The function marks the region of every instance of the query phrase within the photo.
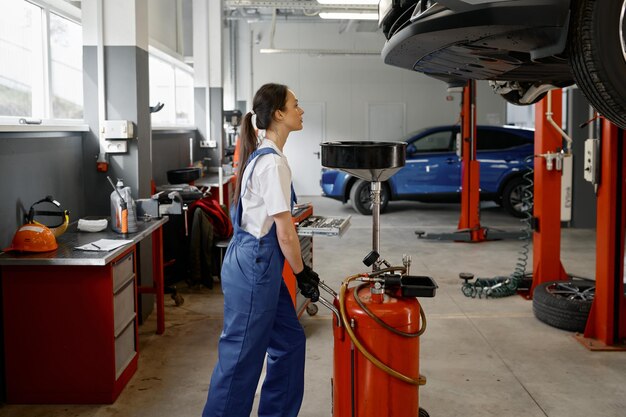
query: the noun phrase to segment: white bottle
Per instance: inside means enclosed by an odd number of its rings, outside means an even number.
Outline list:
[[[116,185],[117,191],[113,191],[110,196],[111,206],[111,226],[114,231],[118,233],[122,233],[122,203],[120,196],[120,194],[126,203],[127,209],[128,234],[137,232],[138,228],[136,216],[136,206],[135,202],[132,198],[130,187],[124,187],[123,180],[119,179]]]

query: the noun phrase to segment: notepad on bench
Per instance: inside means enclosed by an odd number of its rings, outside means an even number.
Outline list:
[[[110,239],[102,239],[83,245],[82,245],[75,248],[79,250],[92,251],[110,251],[130,243],[132,243],[132,240]]]

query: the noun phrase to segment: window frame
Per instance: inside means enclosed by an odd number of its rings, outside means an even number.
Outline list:
[[[407,156],[413,157],[417,157],[424,154],[436,154],[449,153],[454,151],[454,129],[447,129],[434,130],[427,133],[423,132],[421,133],[420,137],[409,141],[408,146],[413,146],[413,151],[407,150]],[[442,133],[447,133],[449,137],[448,149],[444,150],[423,150],[419,149],[414,145],[418,142],[428,138],[433,135],[441,134]]]
[[[164,104],[170,108],[173,108],[174,114],[174,120],[177,107],[177,91],[176,93],[177,86],[175,73],[177,69],[191,75],[193,81],[195,79],[194,69],[184,62],[184,58],[153,39],[150,39],[150,43],[148,48],[149,58],[153,58],[158,60],[162,63],[170,66],[172,70],[171,83],[169,86],[172,90],[171,93],[174,101],[173,106],[168,103]],[[186,124],[169,121],[164,123],[152,122],[152,130],[168,130],[172,128],[179,129],[196,129],[195,116],[195,111],[193,114],[193,120]],[[192,84],[192,99],[193,97],[193,91],[195,88],[195,84]],[[150,103],[151,106],[157,103]],[[193,109],[194,104],[192,102],[192,111]]]
[[[40,19],[41,23],[37,29],[41,40],[38,44],[35,56],[40,56],[40,65],[36,65],[36,70],[33,77],[33,86],[31,110],[31,115],[15,116],[0,116],[0,131],[45,131],[86,130],[84,119],[67,119],[51,117],[52,113],[52,87],[50,27],[50,14],[53,13],[60,17],[82,26],[81,9],[62,0],[22,0],[41,9]],[[40,114],[41,117],[35,116]]]
[[[503,128],[502,129],[489,127],[490,126],[478,127],[477,138],[477,152],[506,152],[524,146],[530,145],[532,143],[528,139],[514,131]],[[490,147],[481,147],[481,139],[485,137],[485,136],[492,141],[487,143]],[[506,147],[493,147],[493,143],[500,142],[497,144],[506,144]],[[499,136],[502,138],[498,139],[493,138]],[[516,144],[511,142],[519,142]],[[482,142],[483,145],[486,142]]]

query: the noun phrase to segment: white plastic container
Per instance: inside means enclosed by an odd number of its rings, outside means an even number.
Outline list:
[[[136,206],[134,201],[132,198],[130,187],[124,187],[123,180],[119,179],[116,185],[117,190],[127,204],[128,233],[135,233],[138,229],[136,215]],[[112,230],[118,233],[122,233],[122,202],[117,192],[113,191],[110,196],[111,218],[111,226]]]

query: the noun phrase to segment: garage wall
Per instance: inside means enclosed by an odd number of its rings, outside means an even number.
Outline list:
[[[85,215],[84,176],[82,158],[83,136],[82,132],[52,132],[40,133],[0,132],[0,193],[2,200],[0,207],[0,250],[9,245],[17,227],[23,223],[23,218],[32,204],[48,195],[52,196],[71,212],[70,216],[73,221]]]
[[[594,190],[593,185],[584,179],[584,143],[587,138],[596,138],[600,135],[593,130],[594,123],[583,127],[580,126],[587,122],[593,115],[593,110],[580,90],[575,88],[569,90],[567,105],[570,112],[570,116],[568,120],[568,131],[573,139],[572,150],[574,155],[573,160],[572,214],[571,226],[575,228],[595,228],[597,221],[597,199]]]
[[[257,88],[267,82],[277,82],[289,85],[301,101],[326,103],[326,140],[368,140],[368,107],[373,104],[404,103],[406,115],[401,131],[408,132],[429,126],[456,123],[460,109],[460,93],[449,94],[444,83],[414,72],[385,65],[379,55],[367,56],[326,56],[303,54],[260,54],[259,49],[270,47],[270,22],[248,24],[240,23],[238,74],[241,81],[237,100],[248,100]],[[384,43],[384,36],[379,32],[356,32],[353,26],[337,23],[326,23],[312,24],[277,22],[274,40],[274,48],[313,49],[342,49],[380,51]],[[505,102],[498,96],[494,95],[486,84],[480,82],[477,95],[479,123],[500,124],[505,122]],[[448,101],[446,96],[451,96],[452,100]],[[247,84],[251,80],[252,88]]]
[[[183,44],[182,15],[183,9],[181,0],[150,0],[148,10],[148,20],[149,36],[151,43],[158,42],[159,46],[164,46],[173,52],[184,55]],[[189,56],[192,53],[187,51]]]
[[[197,133],[195,130],[184,131],[152,130],[152,178],[156,186],[168,184],[167,177],[167,171],[171,170],[184,168],[190,166],[190,156],[189,139],[194,138],[194,146],[193,153],[195,161],[201,160],[201,150],[196,139]]]

